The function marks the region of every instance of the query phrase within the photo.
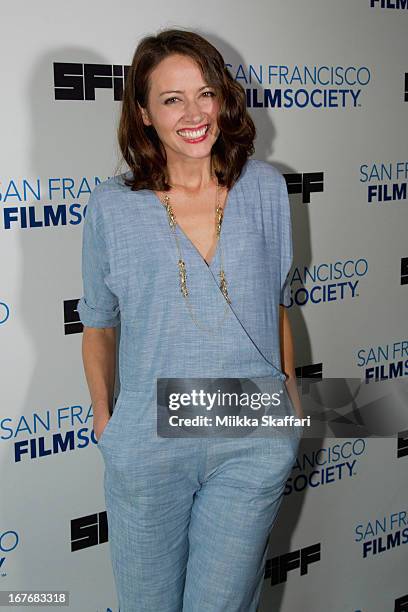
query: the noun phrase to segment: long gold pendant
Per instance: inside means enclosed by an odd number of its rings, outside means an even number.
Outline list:
[[[178,264],[180,284],[180,290],[187,303],[191,315],[196,324],[203,329],[210,331],[208,328],[204,328],[194,316],[188,299],[189,293],[187,286],[187,275],[186,266],[182,256],[176,232],[177,221],[173,210],[170,204],[170,199],[167,194],[163,196],[163,202],[167,212],[168,220],[170,227],[173,232],[179,254]],[[228,294],[227,286],[227,282],[223,268],[222,244],[219,244],[220,249],[220,269],[219,273],[220,281],[219,287],[227,303],[231,305],[231,300]],[[219,187],[217,181],[216,200],[216,233],[218,241],[220,241],[221,226],[223,219],[223,210],[219,204]],[[226,304],[224,316],[220,324],[228,314],[229,309]]]
[[[231,301],[228,294],[226,277],[225,276],[224,269],[223,271],[222,267],[219,273],[220,279],[220,288],[225,298],[230,305]]]
[[[231,301],[228,294],[226,277],[222,265],[221,261],[221,268],[219,273],[220,281],[220,288],[224,296],[228,303],[231,303]],[[217,200],[216,215],[216,232],[219,241],[220,239],[221,227],[223,219],[223,209],[219,205]]]
[[[184,260],[180,258],[178,261],[179,272],[181,293],[182,293],[184,297],[188,297],[188,291],[186,281],[186,268]]]

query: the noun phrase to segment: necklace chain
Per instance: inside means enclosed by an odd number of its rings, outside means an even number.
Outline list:
[[[181,293],[185,299],[191,318],[198,327],[210,333],[214,333],[221,325],[225,319],[229,311],[229,304],[231,304],[231,300],[228,294],[227,282],[223,266],[223,260],[222,243],[220,239],[221,229],[223,218],[223,210],[219,203],[219,187],[218,180],[216,180],[216,205],[215,209],[217,245],[220,253],[220,269],[219,273],[220,281],[219,285],[222,293],[226,301],[224,313],[218,324],[214,327],[203,326],[201,322],[195,316],[193,308],[189,298],[189,293],[187,285],[187,272],[176,230],[177,223],[175,215],[170,203],[170,197],[166,194],[163,198],[163,203],[166,209],[170,228],[174,236],[179,256],[178,263],[180,286]]]

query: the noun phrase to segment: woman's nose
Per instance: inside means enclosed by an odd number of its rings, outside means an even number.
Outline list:
[[[187,119],[193,123],[197,123],[202,119],[203,115],[202,109],[201,109],[199,104],[195,101],[187,101],[185,107],[185,112],[184,114],[186,119]]]

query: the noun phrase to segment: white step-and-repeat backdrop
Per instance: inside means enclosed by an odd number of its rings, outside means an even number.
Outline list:
[[[1,411],[0,430],[1,498],[0,521],[0,590],[69,590],[71,612],[117,612],[103,493],[103,462],[93,436],[91,406],[81,358],[82,327],[75,307],[82,293],[81,244],[85,205],[95,184],[114,174],[119,158],[116,136],[124,71],[140,38],[161,28],[178,26],[198,31],[219,48],[234,77],[246,88],[248,107],[258,129],[255,158],[272,162],[285,176],[290,194],[294,239],[291,318],[296,344],[298,376],[355,377],[376,385],[376,378],[402,378],[408,375],[407,301],[408,289],[407,197],[408,175],[408,4],[407,0],[213,1],[199,3],[188,0],[59,2],[14,0],[1,8],[1,73],[0,260]],[[304,439],[271,537],[260,612],[402,612],[408,610],[408,431],[390,438]]]

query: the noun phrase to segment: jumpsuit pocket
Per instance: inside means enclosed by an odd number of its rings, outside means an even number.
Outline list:
[[[277,424],[276,427],[272,426],[272,430],[261,443],[261,457],[267,461],[276,462],[276,467],[280,463],[281,469],[285,470],[285,464],[288,469],[295,463],[303,434],[304,427],[293,424],[298,417],[293,403],[284,381],[280,381],[283,392],[281,396],[281,402],[279,406],[279,410],[273,411],[271,416],[276,417],[277,421],[282,421],[282,426]],[[287,424],[283,424],[288,417]]]
[[[105,460],[109,460],[111,466],[115,465],[119,468],[134,464],[138,456],[154,438],[156,427],[156,420],[154,408],[152,391],[145,392],[132,390],[121,387],[112,415],[104,429],[97,443]]]
[[[123,398],[120,392],[117,399],[111,416],[102,432],[102,433],[97,441],[97,446],[99,447],[103,446],[108,435],[115,422],[118,418],[120,410],[123,405]]]

